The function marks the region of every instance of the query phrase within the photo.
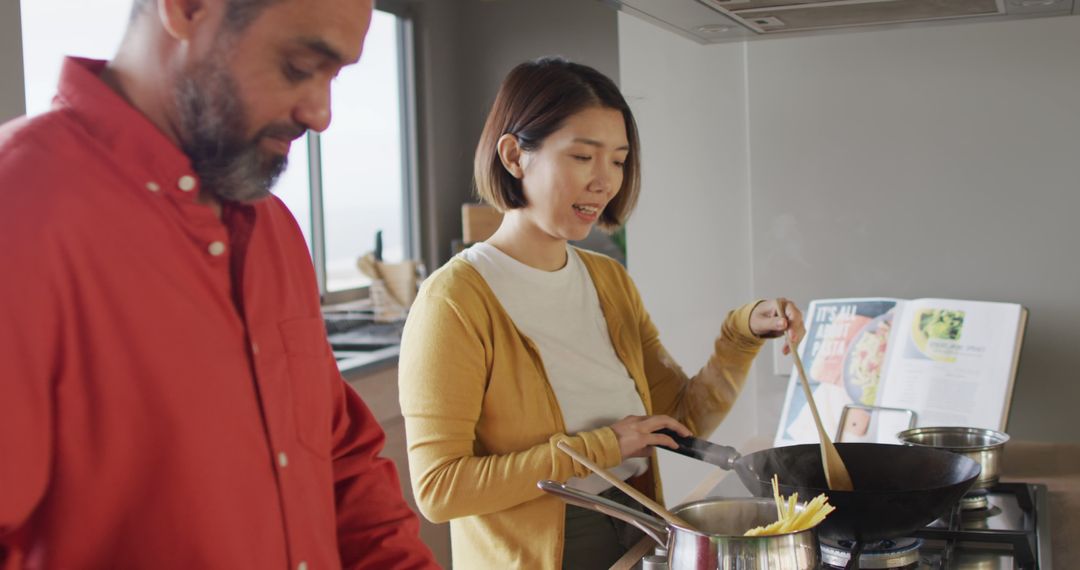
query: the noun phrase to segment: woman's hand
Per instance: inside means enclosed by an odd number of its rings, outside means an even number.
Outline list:
[[[619,445],[622,458],[645,457],[649,455],[653,446],[660,445],[674,449],[678,449],[678,444],[670,437],[666,435],[651,433],[662,428],[668,428],[684,436],[691,436],[692,432],[681,423],[666,415],[656,415],[652,416],[628,416],[609,426],[615,432]]]
[[[794,303],[784,298],[779,298],[775,300],[766,300],[761,302],[753,309],[750,319],[750,329],[754,335],[763,338],[777,338],[790,331],[792,344],[796,346],[806,333],[802,313]],[[783,348],[783,354],[787,355],[791,350],[786,342]],[[783,304],[783,315],[778,310],[778,304]]]

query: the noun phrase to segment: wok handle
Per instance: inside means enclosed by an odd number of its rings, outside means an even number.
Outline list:
[[[679,445],[678,449],[662,448],[692,458],[716,465],[726,470],[733,470],[736,461],[742,456],[734,447],[717,444],[691,436],[682,436],[667,428],[662,428],[654,432],[671,437]]]
[[[536,484],[540,489],[561,499],[570,504],[598,512],[624,521],[635,526],[663,547],[667,548],[668,527],[662,520],[607,499],[603,497],[567,487],[563,484],[549,480],[541,480]]]

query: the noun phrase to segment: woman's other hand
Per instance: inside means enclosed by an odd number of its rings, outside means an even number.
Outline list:
[[[645,457],[649,455],[653,446],[661,445],[673,449],[677,449],[678,445],[671,437],[653,432],[662,428],[668,428],[683,436],[691,436],[692,432],[677,420],[665,415],[655,415],[651,416],[627,416],[610,426],[617,438],[623,458],[640,457]]]
[[[794,303],[784,298],[779,298],[775,300],[766,300],[761,302],[753,309],[750,319],[750,328],[752,333],[761,338],[775,338],[783,336],[785,332],[790,331],[792,344],[797,346],[805,334],[804,322],[802,313]],[[783,348],[783,354],[787,355],[791,350],[786,342]],[[779,312],[778,307],[781,303],[784,308],[783,315]]]

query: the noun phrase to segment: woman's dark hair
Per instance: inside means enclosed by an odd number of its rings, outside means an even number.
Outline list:
[[[537,150],[549,135],[561,128],[570,116],[591,107],[608,108],[621,111],[630,148],[624,164],[623,182],[620,190],[602,212],[598,222],[601,228],[611,230],[623,224],[635,206],[640,188],[640,148],[636,124],[629,106],[612,80],[593,68],[554,57],[546,57],[518,65],[504,79],[487,119],[476,150],[474,161],[474,180],[476,192],[483,200],[501,211],[524,207],[527,203],[520,181],[508,172],[501,162],[497,147],[499,138],[506,133],[515,136],[524,151]]]

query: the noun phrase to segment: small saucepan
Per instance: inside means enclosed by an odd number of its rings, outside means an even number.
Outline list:
[[[1001,456],[1005,443],[1010,439],[1007,434],[995,430],[967,427],[921,427],[902,431],[897,434],[898,440],[908,445],[936,448],[966,456],[979,463],[982,469],[981,474],[972,486],[972,490],[983,489],[993,487],[998,482],[1001,463]]]
[[[672,524],[596,495],[583,492],[553,481],[544,480],[538,483],[539,488],[571,504],[599,512],[625,521],[640,529],[660,545],[668,549],[669,567],[673,570],[715,570],[735,568],[749,570],[804,570],[819,569],[821,562],[820,546],[816,528],[778,535],[749,537],[742,534],[749,529],[775,522],[777,518],[777,506],[771,498],[706,499],[677,506],[670,510],[695,528],[689,528]],[[795,509],[800,512],[806,505],[798,504]]]

